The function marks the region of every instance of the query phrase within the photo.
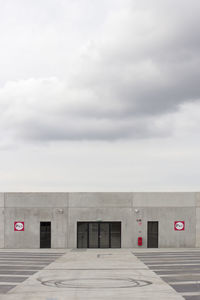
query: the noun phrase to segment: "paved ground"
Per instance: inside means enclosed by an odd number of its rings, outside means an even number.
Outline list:
[[[49,264],[50,260],[54,260],[59,254],[54,249],[54,253],[41,253],[36,251],[27,253],[8,253],[10,263],[3,270],[8,272],[9,265],[14,273],[16,266],[10,262],[13,255],[16,264],[20,264],[16,272],[24,271],[20,274],[15,274],[15,277],[23,276],[23,280],[29,275],[31,276],[15,287],[11,289],[5,294],[0,295],[1,300],[84,300],[140,300],[146,299],[163,300],[178,300],[185,299],[135,256],[132,249],[91,249],[85,250],[83,249],[65,250],[65,254],[61,256],[53,262]],[[34,266],[28,261],[28,257],[33,260]],[[18,284],[10,279],[13,286]],[[32,275],[24,272],[37,272]],[[0,254],[6,258],[7,253]],[[27,265],[21,265],[22,261],[27,263]],[[2,287],[6,279],[2,278],[3,282]],[[38,260],[42,264],[38,265]],[[13,273],[8,274],[13,277]]]
[[[138,252],[133,251],[137,257],[159,276],[179,293],[187,300],[195,300],[200,299],[200,250],[193,249],[189,250],[169,250],[171,251],[157,250],[153,251],[149,249],[144,252]]]
[[[31,276],[51,263],[56,259],[62,255],[61,253],[52,253],[41,251],[40,252],[36,251],[32,252],[28,251],[7,251],[1,250],[0,253],[0,300],[3,296],[1,295],[6,293],[27,279]]]
[[[37,250],[0,250],[0,300],[38,300],[80,300],[78,299],[96,300],[100,299],[105,300],[109,299],[122,300],[152,299],[173,300],[177,299],[195,300],[200,299],[200,250],[196,249],[130,249],[77,249],[67,250],[39,249]]]

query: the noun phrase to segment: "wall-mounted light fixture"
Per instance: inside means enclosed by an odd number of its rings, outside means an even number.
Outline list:
[[[56,211],[57,213],[62,214],[64,213],[64,210],[60,208],[59,207]]]

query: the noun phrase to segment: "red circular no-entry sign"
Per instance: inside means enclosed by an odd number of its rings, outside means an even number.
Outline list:
[[[174,230],[177,231],[181,231],[185,230],[185,222],[183,221],[175,221],[174,224]]]
[[[24,222],[19,221],[15,221],[17,222],[14,222],[14,231],[24,231]]]

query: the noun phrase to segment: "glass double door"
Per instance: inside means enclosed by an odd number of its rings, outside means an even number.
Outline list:
[[[120,248],[121,246],[121,222],[78,222],[77,225],[77,247],[80,248]]]

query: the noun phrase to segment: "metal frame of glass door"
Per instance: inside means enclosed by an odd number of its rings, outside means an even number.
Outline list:
[[[107,221],[103,222],[99,221],[99,222],[92,221],[86,222],[82,221],[84,222],[79,221],[81,222],[77,222],[77,248],[82,248],[80,247],[79,246],[79,241],[78,236],[79,238],[78,225],[81,224],[85,224],[87,227],[87,248],[111,248],[111,227],[113,223],[118,223],[120,224],[120,228],[119,247],[116,248],[121,248],[121,222],[119,221],[109,222],[111,221],[105,222]],[[97,224],[98,226],[98,246],[96,247],[90,247],[90,237],[89,224],[93,223],[91,224]],[[108,232],[109,236],[108,247],[101,247],[101,224],[108,224]]]

